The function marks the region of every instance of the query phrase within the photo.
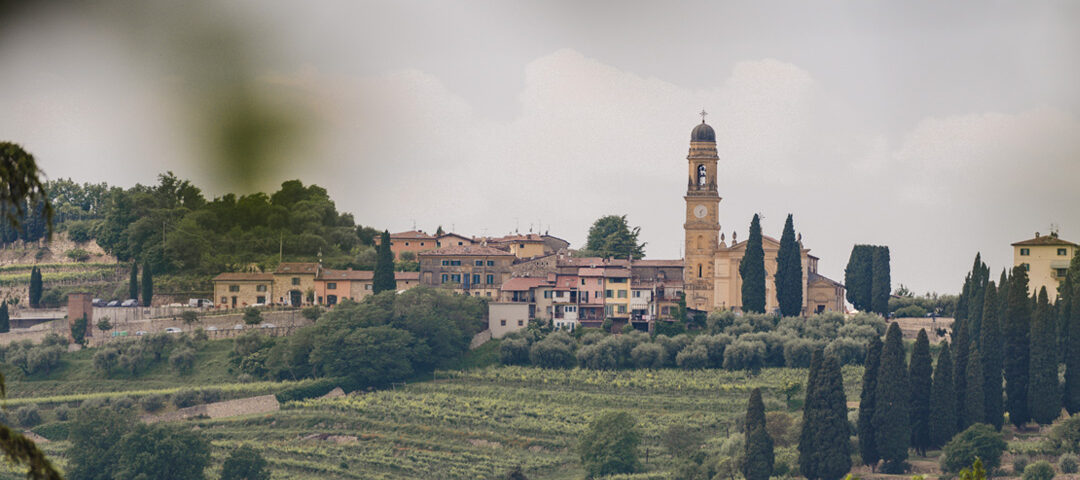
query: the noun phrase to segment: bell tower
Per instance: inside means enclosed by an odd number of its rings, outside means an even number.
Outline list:
[[[684,198],[686,203],[684,258],[684,289],[688,308],[709,311],[715,307],[714,268],[720,227],[718,218],[718,207],[721,199],[717,190],[717,168],[718,158],[714,130],[704,122],[706,113],[702,111],[702,122],[692,130],[689,153],[687,157],[689,170],[687,191]]]

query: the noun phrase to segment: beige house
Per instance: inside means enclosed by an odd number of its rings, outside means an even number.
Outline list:
[[[272,297],[274,289],[274,275],[267,273],[223,273],[213,278],[214,288],[214,295],[213,299],[217,308],[240,308],[257,305],[267,305]]]
[[[497,339],[502,337],[509,333],[526,328],[528,326],[530,305],[528,303],[512,302],[489,302],[489,329],[492,333],[492,337]]]
[[[273,275],[274,279],[274,303],[295,306],[309,305],[314,303],[315,281],[320,269],[320,264],[312,262],[286,262],[279,264]]]
[[[1034,238],[1012,244],[1014,251],[1014,266],[1022,266],[1027,270],[1029,278],[1029,295],[1037,295],[1041,288],[1045,287],[1049,298],[1052,303],[1058,297],[1058,287],[1065,277],[1072,258],[1077,254],[1079,245],[1059,238],[1056,232],[1044,236],[1036,232]]]
[[[733,232],[730,246],[720,231],[719,206],[721,199],[718,193],[718,159],[714,130],[703,121],[692,130],[688,162],[688,184],[685,196],[684,251],[683,280],[688,308],[707,311],[722,309],[740,310],[742,306],[741,301],[742,280],[738,270],[739,264],[745,253],[746,241],[738,242]],[[822,311],[843,311],[844,294],[842,285],[819,275],[817,268],[818,258],[808,254],[809,249],[803,248],[800,237],[802,272],[803,313]],[[766,311],[772,312],[778,308],[775,286],[776,258],[779,248],[779,240],[763,235],[764,264],[766,271]],[[814,290],[810,291],[810,279],[814,279]]]
[[[420,265],[420,283],[428,286],[451,289],[456,292],[468,295],[497,298],[501,285],[511,277],[511,266],[516,258],[511,253],[491,247],[479,245],[469,246],[450,246],[420,253],[418,257]]]

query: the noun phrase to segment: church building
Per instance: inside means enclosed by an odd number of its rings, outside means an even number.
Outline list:
[[[703,119],[692,131],[688,160],[688,185],[685,197],[686,207],[684,229],[685,238],[684,271],[684,288],[687,306],[692,309],[704,311],[741,309],[741,278],[738,265],[745,253],[746,241],[739,242],[733,230],[729,244],[720,230],[719,215],[720,197],[718,193],[718,157],[714,130]],[[802,262],[803,314],[809,314],[830,311],[844,312],[844,286],[817,273],[818,258],[809,254],[809,249],[802,247],[801,234],[799,240]],[[778,309],[775,285],[776,260],[779,247],[779,240],[763,235],[762,242],[766,275],[766,312],[772,312]]]

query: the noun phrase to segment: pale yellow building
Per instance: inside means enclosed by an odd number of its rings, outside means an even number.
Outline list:
[[[719,310],[740,310],[742,306],[741,297],[742,280],[739,271],[739,263],[745,254],[746,242],[738,242],[733,232],[730,246],[720,232],[719,204],[721,199],[718,193],[718,158],[714,130],[703,121],[693,129],[687,158],[689,175],[685,199],[684,248],[684,265],[683,280],[688,308],[706,311]],[[802,274],[803,312],[844,311],[844,286],[819,274],[817,270],[818,258],[809,254],[809,249],[803,247],[800,239]],[[776,259],[779,248],[779,240],[763,235],[764,264],[766,271],[766,312],[778,310],[775,285]]]
[[[1014,251],[1014,266],[1023,266],[1027,271],[1029,279],[1029,295],[1037,295],[1041,288],[1045,287],[1049,298],[1053,302],[1057,298],[1059,285],[1065,277],[1071,260],[1077,253],[1078,245],[1059,238],[1056,232],[1044,236],[1036,232],[1034,238],[1012,244]]]

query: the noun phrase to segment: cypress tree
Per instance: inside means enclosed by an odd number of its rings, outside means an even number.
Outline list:
[[[385,230],[381,235],[377,253],[377,258],[373,276],[373,292],[377,294],[383,291],[396,291],[396,281],[394,275],[394,261],[390,237],[388,230]]]
[[[801,248],[797,240],[793,225],[793,216],[789,214],[786,220],[782,235],[776,260],[777,264],[776,274],[774,278],[777,297],[780,311],[782,316],[799,316],[802,312],[803,302]]]
[[[741,294],[743,312],[751,312],[764,313],[766,304],[764,255],[762,243],[762,235],[759,216],[755,214],[752,220],[744,255],[740,262],[739,272],[742,279]]]
[[[994,282],[990,281],[987,286],[984,298],[984,305],[982,318],[980,359],[983,369],[983,386],[985,418],[982,422],[992,425],[997,429],[1002,428],[1004,411],[1002,391],[1002,348],[1001,327],[998,314],[999,302],[996,288]]]
[[[874,437],[873,419],[878,370],[880,363],[881,352],[883,344],[880,338],[874,337],[868,342],[864,364],[864,370],[857,425],[857,432],[860,457],[863,464],[875,468],[880,458]]]
[[[970,348],[968,336],[968,330],[963,320],[958,318],[954,322],[952,329],[952,353],[954,360],[953,371],[954,389],[954,407],[957,423],[954,428],[956,432],[964,430],[962,414],[964,410],[965,396],[967,389],[966,383],[967,359]]]
[[[894,322],[889,325],[882,351],[878,376],[874,415],[875,439],[877,448],[884,462],[883,471],[887,473],[900,473],[907,458],[910,438],[910,415],[909,400],[910,394],[902,335],[898,324]]]
[[[9,314],[8,305],[6,301],[0,301],[0,333],[6,333],[10,331],[10,321]]]
[[[872,274],[871,301],[870,310],[884,316],[888,314],[888,302],[891,292],[890,258],[888,246],[878,246],[873,248],[872,261]]]
[[[910,404],[911,446],[921,455],[925,456],[926,450],[930,447],[929,430],[930,398],[932,387],[932,376],[933,370],[928,337],[924,328],[920,329],[912,351],[909,370],[910,388]]]
[[[1080,412],[1080,304],[1074,303],[1069,315],[1068,334],[1068,341],[1065,360],[1064,396],[1065,406],[1070,415]],[[1080,300],[1080,281],[1073,285],[1071,297],[1075,303]]]
[[[772,474],[774,465],[774,443],[766,428],[765,410],[762,399],[760,388],[754,388],[751,393],[746,414],[745,435],[745,462],[743,468],[743,472],[746,480],[768,480]]]
[[[1038,295],[1038,302],[1032,325],[1030,342],[1029,385],[1028,396],[1030,413],[1033,420],[1042,425],[1050,424],[1060,415],[1061,407],[1058,379],[1058,367],[1056,347],[1056,327],[1045,287],[1042,287]]]
[[[826,356],[820,348],[812,354],[810,377],[808,381],[807,399],[804,405],[803,431],[800,436],[799,451],[800,473],[810,480],[834,480],[842,477],[851,469],[850,448],[850,426],[846,417],[846,399],[843,387],[843,380],[839,364],[834,356]]]
[[[141,286],[142,305],[145,307],[151,306],[152,299],[154,294],[153,287],[152,270],[151,272],[149,261],[144,260],[142,271]]]
[[[964,397],[963,409],[961,413],[962,431],[974,424],[982,422],[986,416],[984,406],[985,396],[982,388],[984,376],[979,349],[975,345],[971,345],[967,363],[966,382],[967,391]]]
[[[867,245],[855,245],[852,250],[845,271],[845,284],[847,300],[859,311],[871,311],[872,263],[872,252],[874,247]]]
[[[29,299],[31,308],[36,308],[40,307],[40,302],[43,291],[43,282],[42,275],[37,266],[32,267],[29,288]]]
[[[140,285],[138,281],[138,264],[133,261],[131,267],[130,275],[129,280],[129,299],[138,299],[139,295]]]
[[[1015,266],[1009,279],[1007,312],[1004,321],[1004,353],[1003,368],[1005,380],[1006,406],[1011,423],[1020,428],[1030,420],[1028,406],[1029,344],[1030,321],[1031,317],[1030,304],[1027,294],[1028,288],[1028,279],[1026,270],[1021,266]]]
[[[953,375],[953,365],[948,342],[942,342],[935,370],[931,392],[931,404],[929,427],[930,444],[932,448],[939,448],[949,441],[956,432],[957,419]]]

